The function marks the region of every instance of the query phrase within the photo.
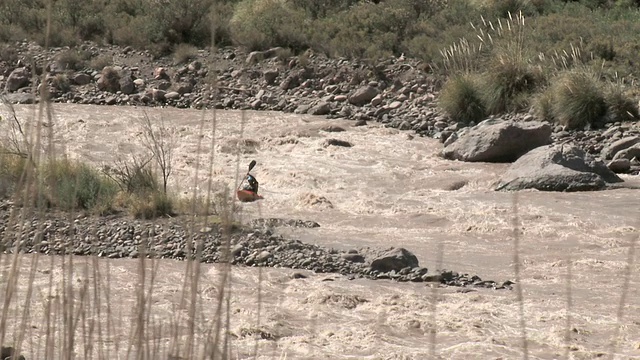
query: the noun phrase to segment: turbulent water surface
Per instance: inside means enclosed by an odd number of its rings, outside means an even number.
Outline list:
[[[435,268],[441,255],[441,267],[495,281],[514,280],[514,194],[492,191],[494,182],[507,165],[447,161],[437,157],[442,145],[436,140],[418,137],[374,124],[354,128],[353,122],[290,114],[247,112],[244,121],[237,111],[202,112],[193,110],[102,107],[61,104],[54,106],[53,121],[41,119],[53,131],[57,151],[102,166],[142,149],[139,123],[145,111],[154,123],[162,122],[175,131],[176,149],[171,190],[188,195],[196,188],[203,194],[210,187],[216,192],[235,187],[253,158],[258,164],[252,173],[258,178],[265,201],[240,205],[242,222],[259,217],[294,218],[319,222],[320,228],[277,230],[304,241],[342,249],[404,247],[415,253],[423,267]],[[465,294],[454,288],[433,288],[427,285],[361,280],[349,281],[338,276],[314,275],[307,279],[291,280],[287,270],[268,269],[263,273],[261,326],[278,335],[279,340],[259,340],[260,357],[296,359],[424,359],[433,350],[443,359],[522,358],[523,351],[517,291],[479,289]],[[634,262],[627,269],[630,246],[637,236],[639,214],[637,190],[621,189],[586,193],[548,193],[529,191],[518,193],[519,258],[527,350],[533,358],[595,358],[614,350],[620,358],[640,357],[640,307],[638,267]],[[234,269],[234,308],[238,309],[231,322],[237,328],[255,322],[257,269]],[[235,347],[239,359],[251,355],[255,339],[237,339]],[[167,262],[167,280],[181,276],[180,263]],[[331,138],[350,142],[351,147],[325,146]],[[24,118],[33,117],[32,107],[18,106],[18,114]],[[619,305],[627,274],[629,283],[622,313]],[[135,271],[134,264],[122,259],[119,266]],[[325,131],[329,125],[345,129],[340,132]],[[217,272],[213,265],[206,276]],[[567,293],[572,295],[569,311]]]

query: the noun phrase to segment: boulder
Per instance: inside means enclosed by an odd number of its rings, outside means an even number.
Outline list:
[[[525,122],[485,120],[474,127],[466,130],[454,137],[449,137],[445,143],[445,147],[442,152],[443,158],[471,162],[512,162],[531,150],[551,143],[552,128],[548,124],[540,122]]]
[[[640,136],[629,136],[615,141],[602,149],[601,155],[603,159],[608,160],[613,159],[616,154],[621,151],[631,147],[639,143],[640,143]]]
[[[128,95],[134,93],[136,89],[131,71],[125,70],[127,71],[122,71],[121,74],[119,81],[119,88],[122,93],[126,95]]]
[[[187,93],[191,93],[193,91],[193,87],[190,83],[184,82],[182,82],[174,85],[175,91],[181,95],[183,95]]]
[[[619,151],[613,156],[613,160],[617,160],[622,159],[632,160],[634,158],[640,159],[640,144],[635,144],[635,145]]]
[[[361,106],[371,102],[378,94],[380,92],[375,87],[369,86],[365,86],[356,90],[350,95],[348,99],[350,103],[357,106]]]
[[[307,113],[313,115],[326,115],[330,113],[331,111],[331,107],[329,103],[324,101],[322,101],[317,104],[309,109]]]
[[[21,68],[17,68],[12,71],[8,77],[6,82],[5,89],[8,92],[12,92],[16,91],[21,88],[28,86],[30,82],[30,73],[26,68],[22,67]]]
[[[370,270],[382,272],[399,271],[405,268],[413,268],[420,266],[416,256],[405,248],[393,248],[374,258],[370,265]]]
[[[88,74],[84,73],[77,73],[73,75],[71,79],[73,83],[80,86],[88,84],[91,82],[91,78]]]
[[[615,173],[626,173],[630,171],[631,167],[631,163],[630,159],[623,158],[619,158],[611,161],[607,165],[609,169]]]
[[[0,355],[0,359],[3,360],[7,360],[11,359],[18,360],[25,360],[25,358],[23,355],[19,355],[15,348],[9,346],[9,347],[2,346],[1,348]]]
[[[153,74],[153,78],[156,80],[169,80],[170,78],[166,68],[162,67],[156,67],[154,70]]]
[[[603,163],[576,146],[568,144],[559,144],[538,147],[519,158],[500,178],[496,190],[511,190],[534,189],[542,191],[580,191],[601,190],[607,187],[607,183],[617,183],[623,181]]]
[[[330,138],[332,139],[326,139],[323,143],[323,147],[335,146],[342,147],[351,147],[353,146],[350,142],[342,140],[336,139]]]
[[[96,84],[99,90],[106,91],[114,93],[120,90],[120,75],[118,71],[113,67],[107,66],[103,68],[103,69],[98,80],[97,80]]]
[[[276,69],[270,69],[272,70],[268,70],[264,71],[263,75],[265,82],[268,85],[270,85],[274,84],[279,74],[278,70]]]
[[[280,84],[281,89],[285,90],[289,90],[297,87],[300,86],[300,78],[298,74],[294,73],[292,73],[283,80]]]

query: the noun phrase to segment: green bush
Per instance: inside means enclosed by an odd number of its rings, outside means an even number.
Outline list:
[[[483,100],[478,87],[478,81],[470,75],[462,75],[460,76],[454,76],[447,80],[442,90],[439,100],[440,107],[448,113],[453,120],[464,123],[477,122],[485,118],[487,114]]]
[[[88,210],[98,210],[102,212],[111,208],[118,190],[117,185],[112,181],[87,165],[69,160],[51,160],[44,165],[41,171],[42,177],[40,181],[43,187],[43,194],[47,199],[50,205],[67,210],[83,209]]]
[[[27,162],[27,158],[11,153],[7,148],[0,148],[0,198],[5,198],[10,197],[20,190],[20,180],[24,173],[26,168]]]
[[[309,26],[305,12],[283,0],[243,0],[236,5],[232,18],[229,23],[231,37],[235,43],[246,47],[251,50],[260,50],[276,46],[286,47],[298,51],[308,46],[305,31]]]
[[[553,80],[550,88],[552,100],[552,104],[551,108],[553,119],[559,123],[569,129],[581,128],[599,121],[606,115],[607,109],[606,99],[601,86],[596,78],[591,74],[585,71],[575,70],[566,73]]]
[[[399,54],[402,49],[401,42],[410,30],[410,26],[417,18],[416,12],[412,2],[407,0],[394,0],[376,3],[362,2],[332,16],[319,21],[312,36],[314,47],[331,55],[336,56],[376,59],[383,58],[393,54]]]

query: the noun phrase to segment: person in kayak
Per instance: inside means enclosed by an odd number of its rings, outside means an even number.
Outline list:
[[[247,174],[247,180],[248,184],[244,186],[244,190],[250,191],[256,194],[258,194],[259,183],[258,182],[255,177],[250,174]]]

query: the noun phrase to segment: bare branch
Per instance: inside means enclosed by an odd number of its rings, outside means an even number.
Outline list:
[[[154,125],[146,111],[141,122],[143,139],[143,145],[150,153],[158,166],[160,170],[163,182],[163,192],[167,192],[168,181],[173,169],[172,168],[173,155],[176,143],[174,133],[164,125],[164,120],[161,116],[159,126]]]

